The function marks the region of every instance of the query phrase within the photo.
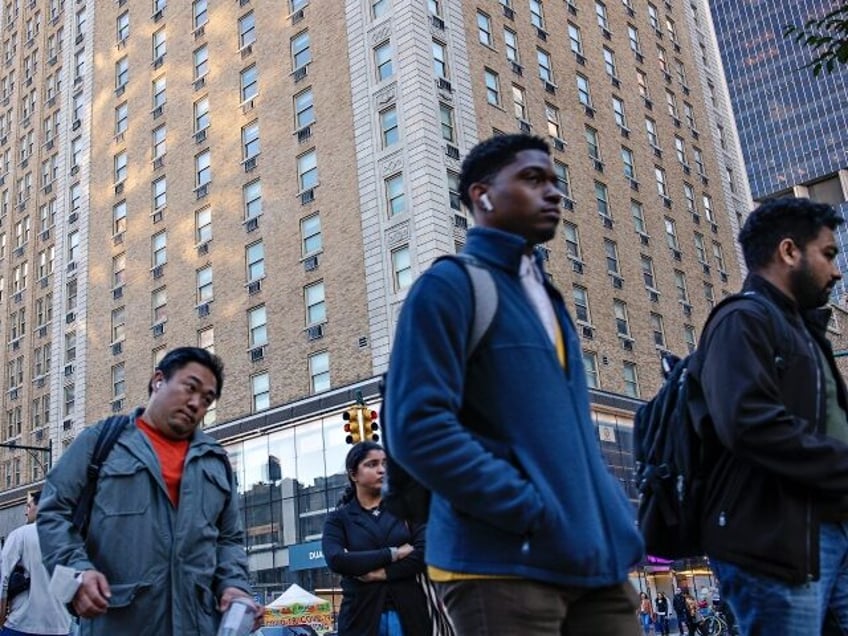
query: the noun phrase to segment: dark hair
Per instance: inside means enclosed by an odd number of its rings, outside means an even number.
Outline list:
[[[526,150],[539,150],[550,155],[550,149],[548,145],[542,138],[524,134],[509,134],[505,135],[497,135],[481,142],[471,149],[462,164],[459,182],[459,190],[461,202],[469,209],[473,211],[471,200],[469,194],[469,189],[472,184],[480,182],[488,182],[503,168],[513,162],[517,153]]]
[[[771,260],[777,247],[782,240],[790,238],[802,251],[808,242],[815,239],[823,227],[834,230],[845,221],[832,206],[822,203],[817,203],[805,198],[782,197],[766,200],[749,215],[738,237],[748,269],[754,271],[764,268]]]
[[[346,475],[349,482],[337,505],[338,507],[348,504],[355,498],[356,488],[352,476],[369,453],[374,450],[383,450],[383,448],[379,443],[371,441],[364,441],[356,444],[351,448],[346,457],[345,464]]]
[[[41,494],[41,490],[37,490],[29,493],[29,496],[32,500],[35,505],[38,506],[40,499]]]
[[[224,380],[223,363],[219,357],[202,348],[196,347],[180,347],[167,352],[155,369],[161,371],[166,381],[170,379],[175,372],[192,362],[197,363],[207,368],[214,374],[216,381],[216,398],[219,398],[222,392]],[[148,395],[152,394],[153,387],[152,379],[148,386]]]

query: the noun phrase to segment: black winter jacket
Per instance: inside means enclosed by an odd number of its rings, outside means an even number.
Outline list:
[[[823,349],[837,382],[839,403],[846,409],[846,390],[825,334],[829,310],[800,313],[793,301],[764,279],[752,273],[743,288],[764,295],[782,311],[788,326],[776,325],[768,310],[753,300],[732,302],[712,319],[701,338],[698,373],[713,424],[718,449],[706,488],[702,520],[703,546],[708,555],[756,573],[796,583],[819,578],[819,523],[823,509],[839,506],[848,494],[848,445],[824,435],[825,399],[818,345]]]
[[[330,569],[342,576],[343,597],[338,619],[338,632],[340,636],[376,636],[379,632],[381,612],[390,607],[398,612],[404,634],[408,636],[431,636],[432,628],[425,595],[415,576],[425,571],[424,554],[425,525],[411,526],[384,509],[377,520],[354,499],[330,513],[325,521],[322,545],[325,558]],[[392,563],[390,547],[398,547],[408,542],[416,549],[405,558]],[[384,567],[388,579],[378,582],[361,582],[356,577]]]

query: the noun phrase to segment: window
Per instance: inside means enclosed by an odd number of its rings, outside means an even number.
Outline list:
[[[581,251],[578,228],[575,224],[566,221],[563,226],[563,232],[565,243],[567,257],[573,260],[580,261],[582,260]]]
[[[615,53],[611,50],[606,47],[603,47],[603,55],[605,70],[608,75],[612,78],[616,80],[618,76],[615,57]]]
[[[256,65],[252,65],[240,72],[240,81],[241,101],[244,102],[250,101],[258,95],[258,71]]]
[[[450,207],[456,210],[461,210],[461,199],[459,191],[459,174],[451,170],[447,170],[446,173]]]
[[[250,245],[245,248],[246,278],[248,283],[257,281],[265,277],[264,248],[264,243],[260,240]]]
[[[159,324],[163,322],[167,319],[167,291],[165,287],[162,287],[152,292],[151,298],[152,312],[152,320],[153,324]]]
[[[588,107],[592,107],[592,101],[590,92],[589,79],[579,74],[576,77],[578,99],[581,104]]]
[[[703,207],[705,216],[709,222],[713,223],[715,222],[711,199],[712,198],[705,194],[702,198]]]
[[[710,310],[715,306],[715,297],[714,288],[712,284],[705,282],[703,284],[704,297]]]
[[[665,338],[663,318],[660,314],[655,313],[651,313],[650,316],[654,342],[657,347],[665,347]]]
[[[241,132],[242,146],[242,152],[243,160],[247,160],[260,154],[259,122],[255,120],[242,128]]]
[[[304,297],[306,312],[306,325],[309,326],[319,324],[326,321],[326,315],[325,292],[324,283],[321,281],[304,287]]]
[[[309,88],[295,95],[294,100],[295,124],[296,129],[299,130],[313,123],[315,119],[313,101],[313,93],[311,88]]]
[[[211,353],[214,353],[214,328],[210,326],[198,331],[198,335],[197,346]]]
[[[544,81],[553,84],[552,66],[550,54],[541,49],[537,49],[537,59],[539,71],[539,77]]]
[[[120,183],[126,180],[128,170],[127,163],[127,151],[122,151],[115,155],[113,160],[114,168],[114,183]]]
[[[152,58],[155,63],[163,58],[166,53],[166,33],[164,28],[162,28],[153,33],[152,38]]]
[[[154,211],[160,210],[164,208],[167,202],[167,188],[166,177],[163,176],[152,183],[152,187],[153,207]]]
[[[406,211],[404,186],[403,176],[401,172],[385,179],[385,188],[387,204],[387,208],[390,216],[402,213]]]
[[[268,372],[264,372],[250,377],[252,402],[252,411],[257,412],[270,408],[270,381]]]
[[[721,244],[717,242],[713,242],[713,256],[717,267],[719,271],[723,273],[726,272],[723,251]]]
[[[569,22],[567,25],[567,30],[569,39],[569,43],[571,51],[578,55],[583,55],[583,47],[581,31],[579,27]]]
[[[254,43],[256,39],[255,20],[254,14],[252,11],[239,18],[238,22],[239,44],[239,48],[240,50]]]
[[[697,131],[697,127],[695,121],[694,110],[691,104],[684,102],[684,115],[688,126],[693,132]]]
[[[595,180],[594,186],[597,210],[600,215],[604,217],[611,217],[611,213],[608,201],[608,189],[606,185]]]
[[[436,78],[448,79],[447,55],[445,45],[435,40],[432,43],[433,65],[434,71]]]
[[[384,80],[392,76],[394,72],[393,70],[392,51],[390,41],[386,41],[374,48],[374,56],[378,81]]]
[[[476,18],[477,22],[478,38],[480,43],[486,46],[492,47],[493,43],[491,23],[491,18],[487,15],[479,11],[478,10]]]
[[[455,143],[456,139],[455,130],[454,113],[453,108],[440,102],[440,119],[442,138],[449,143]]]
[[[554,169],[557,179],[557,187],[565,198],[570,198],[571,194],[570,185],[570,178],[568,166],[561,162],[554,160],[553,163]]]
[[[212,212],[210,207],[206,207],[195,212],[195,239],[198,245],[206,243],[212,239]]]
[[[693,146],[693,156],[696,167],[697,172],[699,176],[704,177],[706,176],[705,169],[702,152],[698,148]]]
[[[651,290],[656,289],[653,261],[649,256],[641,255],[641,268],[645,287]]]
[[[111,332],[112,342],[117,342],[124,339],[125,335],[126,312],[124,307],[120,307],[111,311]]]
[[[196,271],[197,304],[201,304],[213,300],[213,274],[211,266],[206,266]]]
[[[516,118],[522,121],[527,121],[526,98],[524,89],[513,84],[512,89],[514,112]]]
[[[598,368],[597,354],[593,352],[584,351],[582,355],[584,370],[586,378],[587,388],[600,388]]]
[[[685,148],[685,143],[683,139],[675,135],[674,140],[675,149],[677,158],[680,163],[685,166],[687,165],[686,159]]]
[[[648,12],[649,22],[651,26],[655,31],[659,31],[659,24],[658,13],[657,9],[654,5],[649,3],[648,6]]]
[[[604,248],[606,259],[608,273],[619,275],[620,274],[618,253],[616,243],[613,241],[608,239],[604,239]]]
[[[167,231],[162,231],[151,237],[151,245],[152,267],[163,265],[167,262]]]
[[[399,129],[397,117],[397,108],[393,106],[380,112],[379,116],[382,144],[382,148],[390,147],[399,141]]]
[[[266,309],[264,305],[261,305],[248,310],[249,348],[253,348],[267,344],[267,320]]]
[[[115,84],[117,90],[127,85],[128,79],[128,58],[125,56],[116,62],[115,67]]]
[[[507,60],[517,64],[520,60],[516,33],[510,29],[504,28],[504,39],[506,55]]]
[[[694,190],[690,184],[683,182],[684,197],[686,202],[686,206],[687,212],[693,214],[697,214],[697,211],[695,201],[695,195]]]
[[[588,297],[588,291],[583,287],[575,285],[572,291],[572,296],[575,308],[575,318],[577,321],[589,324],[591,323]]]
[[[205,45],[193,51],[194,75],[194,79],[196,80],[203,77],[207,74],[209,69],[208,60],[208,47]]]
[[[129,37],[129,12],[126,11],[120,14],[116,20],[116,36],[118,42],[123,42]]]
[[[194,0],[192,4],[193,28],[197,29],[205,25],[208,21],[208,13],[207,0]]]
[[[322,250],[322,237],[320,219],[318,213],[304,218],[300,222],[300,226],[302,245],[302,253],[304,256],[316,253]]]
[[[668,66],[665,49],[661,46],[657,46],[657,50],[658,62],[660,68],[663,73],[668,77]]]
[[[313,149],[302,155],[297,158],[297,165],[298,179],[300,190],[303,191],[310,189],[318,185],[318,177],[317,158],[316,151]]]
[[[15,223],[15,247],[23,247],[29,241],[31,229],[30,224],[30,216],[26,216]]]
[[[117,288],[124,284],[125,280],[126,259],[126,255],[124,252],[113,257],[112,262],[113,265],[112,270],[112,280],[113,288]]]
[[[630,25],[629,24],[627,29],[628,33],[629,44],[632,51],[637,54],[641,56],[641,49],[638,30],[637,28]]]
[[[625,177],[631,180],[636,180],[633,151],[628,148],[623,146],[622,145],[620,153],[623,165],[623,172]]]
[[[587,145],[587,148],[590,159],[597,161],[601,160],[598,136],[596,130],[588,126],[585,129],[585,137]]]
[[[545,111],[547,123],[548,133],[553,139],[561,139],[562,137],[560,112],[558,108],[545,102]]]
[[[387,13],[389,9],[389,0],[372,0],[372,16],[374,19],[378,19]]]
[[[484,74],[487,102],[492,105],[496,106],[500,106],[500,97],[499,78],[497,73],[488,69],[485,69]]]
[[[630,335],[629,323],[626,302],[619,300],[614,300],[614,314],[617,334],[621,336],[629,337]]]
[[[129,114],[127,110],[127,102],[122,103],[115,110],[115,134],[119,135],[127,131],[127,123],[129,119]]]
[[[669,248],[673,250],[678,250],[679,247],[676,230],[676,225],[674,220],[668,217],[664,217],[664,223],[666,235],[666,241]]]
[[[631,397],[638,398],[640,395],[636,364],[632,362],[623,362],[623,369],[624,393]]]
[[[706,264],[707,262],[707,255],[704,242],[704,236],[696,231],[693,235],[694,244],[696,257],[699,263]]]
[[[665,170],[655,165],[655,173],[656,185],[658,194],[662,197],[667,198],[668,192],[666,182],[666,177]]]
[[[675,94],[670,91],[666,90],[665,92],[667,105],[667,110],[670,116],[675,120],[678,118],[678,113],[677,100]]]
[[[166,77],[163,75],[153,81],[152,86],[153,103],[152,104],[154,109],[160,108],[164,106],[166,102]]]
[[[681,270],[674,270],[675,288],[676,288],[678,300],[687,304],[689,299],[685,275]]]
[[[684,340],[686,344],[687,348],[690,353],[694,351],[696,347],[696,341],[695,328],[690,325],[684,325]]]
[[[647,229],[644,217],[644,212],[642,204],[636,200],[631,200],[630,205],[631,215],[633,222],[635,231],[640,234],[647,235]]]
[[[647,79],[646,75],[643,71],[636,69],[638,91],[640,96],[647,100],[649,99],[649,91],[647,85]]]
[[[80,253],[79,243],[80,243],[79,231],[75,230],[68,234],[67,253],[68,261],[76,261]],[[23,278],[21,287],[25,289],[26,283],[26,267],[24,267],[22,276]],[[17,274],[18,268],[15,269],[17,279]]]
[[[531,15],[530,20],[531,24],[538,29],[544,30],[545,26],[544,20],[543,9],[541,0],[529,0],[530,12]]]
[[[194,132],[205,130],[209,125],[209,108],[208,97],[203,97],[194,103]]]
[[[654,121],[649,118],[645,119],[646,130],[648,141],[651,146],[655,148],[659,148],[659,142],[658,137],[656,131],[656,125]]]
[[[616,123],[622,131],[627,131],[628,129],[623,100],[613,97],[612,102],[614,117]]]
[[[245,215],[245,219],[255,218],[262,214],[262,194],[261,183],[258,179],[243,186],[243,202]]]
[[[411,285],[413,276],[409,246],[405,246],[391,251],[391,257],[393,273],[393,278],[395,291],[399,291],[405,289]]]
[[[306,65],[311,61],[310,41],[308,31],[303,31],[292,38],[291,43],[292,69],[298,69]]]
[[[428,8],[431,14],[437,16],[441,15],[441,4],[442,0],[427,0]]]
[[[308,363],[311,387],[313,393],[328,390],[330,387],[329,352],[321,352],[310,355],[308,359]]]
[[[607,9],[604,3],[596,0],[595,5],[595,10],[597,22],[599,26],[603,31],[609,31],[609,26],[607,13]]]

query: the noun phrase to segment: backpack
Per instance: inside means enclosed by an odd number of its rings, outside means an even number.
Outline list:
[[[681,359],[669,354],[662,359],[665,381],[655,396],[637,410],[634,420],[633,449],[635,464],[635,479],[639,495],[637,519],[649,555],[673,559],[702,555],[700,524],[702,501],[717,443],[709,425],[709,414],[698,378],[700,357],[696,351]],[[755,292],[744,292],[726,297],[711,312],[704,326],[704,332],[716,313],[727,305],[742,299],[754,300],[767,310],[772,324],[780,335],[779,343],[790,343],[789,326],[783,313],[763,295]],[[778,351],[774,361],[779,370],[783,365],[783,358]]]
[[[389,441],[390,435],[386,434],[384,438],[384,448],[386,455],[386,469],[382,491],[382,503],[386,509],[400,519],[413,523],[426,523],[428,518],[431,493],[399,465],[392,457]],[[449,260],[460,264],[468,276],[472,287],[474,317],[470,329],[470,334],[466,352],[466,361],[470,360],[492,323],[497,309],[498,300],[497,289],[490,271],[481,263],[471,255],[462,253],[439,257],[434,263],[444,260]],[[385,373],[380,384],[381,405],[385,404]],[[386,423],[382,405],[380,417],[385,432],[392,424]]]

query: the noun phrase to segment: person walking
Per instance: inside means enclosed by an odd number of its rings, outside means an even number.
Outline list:
[[[640,602],[639,613],[640,621],[644,635],[648,636],[652,630],[654,623],[654,612],[649,595],[645,592],[640,592]]]
[[[664,592],[659,591],[655,600],[656,622],[656,632],[665,636],[669,636],[669,602]]]
[[[323,553],[329,568],[342,576],[343,597],[338,617],[339,634],[356,634],[364,636],[431,636],[433,632],[425,594],[416,577],[424,574],[424,527],[407,524],[383,508],[381,492],[386,462],[385,452],[377,442],[366,441],[355,444],[348,453],[345,463],[349,484],[338,505],[326,518],[322,541]]]
[[[675,593],[672,600],[672,604],[675,614],[677,620],[677,624],[680,636],[683,636],[684,632],[683,626],[687,623],[687,611],[686,602],[683,590],[679,588],[675,588]]]
[[[25,511],[26,524],[12,531],[6,539],[0,560],[2,575],[0,591],[0,636],[18,636],[67,635],[70,631],[71,618],[65,607],[49,590],[49,578],[42,561],[42,555],[35,523],[42,491],[32,491],[28,496]],[[29,588],[10,599],[8,595],[10,576],[16,565],[21,565],[29,577]]]
[[[561,296],[545,276],[536,246],[552,239],[561,223],[561,196],[547,143],[528,135],[500,135],[474,146],[463,161],[459,187],[461,200],[474,216],[476,227],[469,230],[463,253],[490,272],[497,297],[496,314],[469,360],[467,348],[475,315],[471,282],[461,262],[442,260],[423,273],[409,290],[399,318],[389,364],[384,405],[386,443],[394,459],[431,492],[425,561],[459,635],[597,633],[609,636],[638,636],[637,595],[628,578],[629,569],[642,559],[644,548],[625,494],[603,460],[590,411],[580,340]]]
[[[738,237],[749,273],[742,291],[759,295],[773,305],[773,312],[756,301],[738,300],[716,314],[701,337],[699,378],[712,425],[708,433],[715,447],[712,469],[707,479],[701,528],[703,545],[718,578],[722,599],[729,604],[742,633],[805,636],[821,633],[826,614],[837,622],[836,633],[848,633],[848,429],[846,389],[826,334],[831,311],[823,308],[841,275],[836,260],[839,249],[834,232],[844,221],[831,206],[799,198],[781,198],[764,202],[749,215]]]
[[[201,348],[181,347],[168,352],[155,369],[148,384],[149,399],[146,406],[120,418],[121,433],[100,471],[87,537],[82,536],[72,520],[88,478],[87,467],[104,421],[82,431],[47,476],[37,522],[45,565],[55,578],[69,572],[77,581],[68,591],[67,599],[81,618],[80,633],[89,636],[128,634],[135,636],[205,636],[216,633],[221,617],[235,598],[243,598],[255,609],[258,627],[262,610],[252,599],[237,488],[226,452],[218,442],[198,428],[210,406],[220,397],[223,384],[223,364],[216,356]]]

